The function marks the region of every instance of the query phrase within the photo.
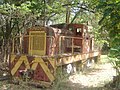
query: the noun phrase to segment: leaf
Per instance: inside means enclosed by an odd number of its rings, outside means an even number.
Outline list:
[[[107,3],[105,2],[101,2],[103,3],[99,3],[96,7],[97,10],[105,8],[107,5]]]
[[[113,10],[113,8],[108,8],[104,10],[103,15],[104,13],[103,17],[105,18],[111,14]]]
[[[105,18],[106,17],[102,17],[102,18],[98,23],[100,26],[102,23]]]

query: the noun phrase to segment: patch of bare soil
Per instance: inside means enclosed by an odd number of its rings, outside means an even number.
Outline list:
[[[106,63],[104,64],[99,65],[94,68],[90,68],[86,70],[85,71],[83,74],[76,74],[69,77],[69,82],[68,86],[69,84],[73,89],[71,90],[111,90],[106,88],[103,86],[113,80],[113,76],[117,75],[116,74],[116,71],[113,69],[111,64],[110,63]]]

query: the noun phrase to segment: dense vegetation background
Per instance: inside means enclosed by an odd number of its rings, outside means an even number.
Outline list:
[[[120,76],[120,0],[18,0],[20,1],[12,0],[1,0],[0,3],[0,50],[2,55],[1,62],[7,62],[11,49],[10,45],[11,41],[15,36],[23,34],[28,27],[31,27],[38,23],[42,25],[47,26],[51,24],[64,23],[84,23],[89,25],[93,27],[92,29],[97,43],[102,47],[103,44],[107,44],[102,48],[109,47],[108,56],[109,54],[110,59],[113,63],[113,65],[116,69],[119,76]]]

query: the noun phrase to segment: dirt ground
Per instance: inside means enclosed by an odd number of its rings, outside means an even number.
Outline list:
[[[104,86],[111,81],[112,81],[114,75],[115,77],[116,73],[114,69],[113,69],[111,64],[109,63],[104,63],[106,64],[101,64],[95,67],[96,68],[91,68],[87,69],[84,73],[80,75],[80,74],[73,75],[69,77],[70,84],[69,84],[73,89],[71,90],[111,90],[104,87]]]
[[[38,88],[31,86],[29,86],[24,83],[23,83],[19,85],[17,85],[11,84],[6,81],[4,81],[0,82],[0,90],[114,90],[112,89],[103,87],[106,86],[104,85],[110,82],[116,74],[115,70],[113,69],[111,64],[110,63],[106,63],[102,62],[103,63],[92,66],[91,67],[84,70],[84,72],[80,73],[78,73],[71,75],[67,78],[62,80],[62,79],[57,82],[56,84],[49,88]]]

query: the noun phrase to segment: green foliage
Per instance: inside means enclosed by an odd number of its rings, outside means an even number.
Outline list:
[[[119,9],[119,2],[116,0],[116,2],[112,1],[105,2],[105,0],[63,0],[20,0],[16,2],[15,0],[3,0],[2,4],[0,6],[0,12],[3,17],[4,15],[4,19],[1,19],[1,26],[3,27],[3,31],[2,28],[0,32],[1,37],[6,36],[9,38],[21,33],[24,33],[27,27],[31,27],[31,26],[35,25],[36,20],[44,20],[45,23],[46,21],[46,26],[50,20],[51,21],[54,23],[65,23],[66,17],[66,10],[68,6],[70,9],[70,21],[74,23],[85,23],[85,24],[89,23],[89,25],[93,26],[93,27],[92,31],[95,37],[98,42],[97,44],[102,45],[105,41],[106,38],[111,43],[117,39],[118,35],[116,34],[119,32],[118,28],[120,28],[120,24],[118,24],[120,20],[119,19],[119,15],[120,13],[118,13]],[[101,25],[101,29],[103,30],[98,31],[100,27],[97,24],[100,17],[101,19],[99,23]],[[9,26],[9,29],[5,28],[5,24]],[[114,40],[110,37],[116,37],[116,39]],[[99,10],[100,12],[100,14],[98,12],[94,12]],[[6,19],[8,19],[8,23],[7,24]],[[104,16],[100,16],[101,13]],[[101,40],[101,37],[103,39],[105,40]],[[113,6],[116,5],[117,5],[117,7]],[[95,11],[95,7],[97,8]],[[103,37],[107,35],[107,37]],[[95,6],[98,5],[97,7]],[[113,30],[114,28],[114,32]]]
[[[100,24],[102,28],[101,27],[101,32],[107,32],[108,36],[106,37],[108,37],[107,41],[108,41],[111,48],[109,53],[109,57],[113,59],[111,59],[113,64],[113,65],[117,71],[117,72],[120,76],[120,1],[118,0],[109,0],[111,1],[100,0],[98,6],[96,7],[100,14],[102,14],[101,20],[99,21],[99,25]]]
[[[30,27],[31,26],[30,24],[32,23],[32,19],[31,16],[33,17],[31,13],[31,12],[28,7],[30,4],[26,2],[27,3],[23,3],[18,6],[17,6],[13,3],[14,4],[7,2],[9,3],[4,3],[1,5],[0,6],[0,37],[1,41],[0,44],[0,48],[2,48],[2,53],[4,56],[4,61],[7,62],[5,61],[9,58],[8,57],[10,50],[11,41],[12,37],[17,36],[15,35],[19,35],[23,32],[25,32],[26,27]]]

